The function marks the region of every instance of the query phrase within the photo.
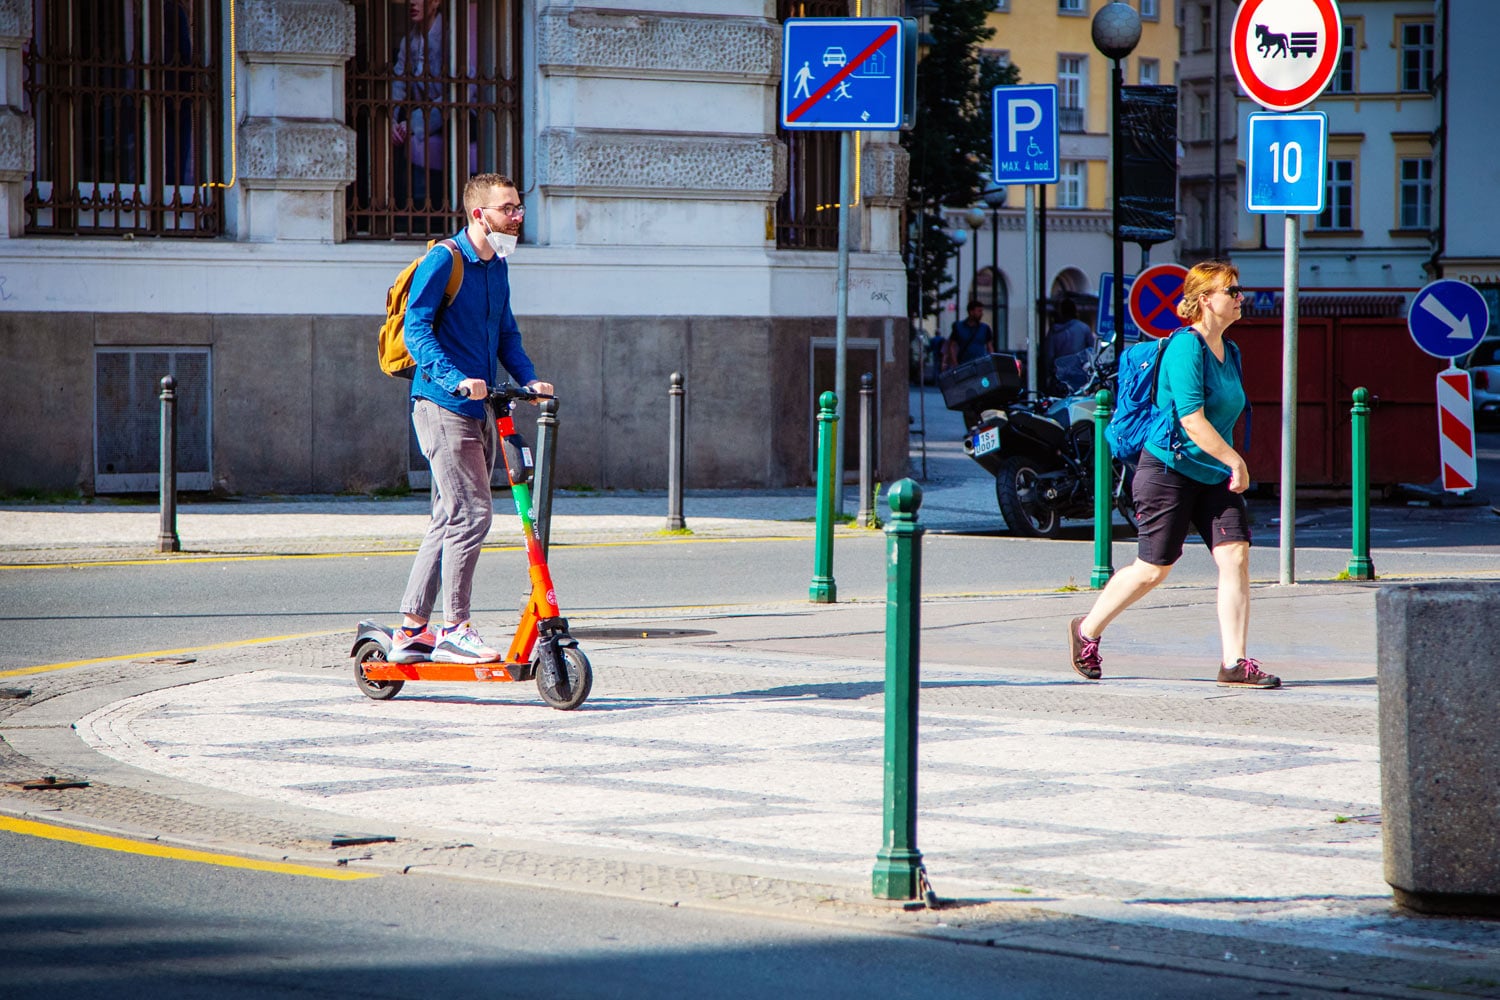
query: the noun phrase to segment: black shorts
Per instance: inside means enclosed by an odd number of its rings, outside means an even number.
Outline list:
[[[1190,528],[1195,528],[1211,550],[1219,542],[1251,542],[1248,512],[1243,496],[1228,489],[1228,480],[1215,484],[1206,484],[1171,470],[1149,450],[1143,452],[1132,482],[1132,495],[1139,525],[1138,559],[1153,565],[1170,567],[1180,558]]]

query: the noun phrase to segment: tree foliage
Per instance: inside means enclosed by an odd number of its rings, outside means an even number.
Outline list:
[[[995,33],[986,24],[986,14],[993,9],[993,0],[935,0],[934,9],[926,19],[923,42],[927,42],[917,71],[917,103],[915,127],[901,136],[910,156],[908,202],[921,235],[908,246],[908,301],[914,314],[929,315],[958,293],[955,285],[945,286],[949,263],[958,248],[943,227],[939,207],[969,205],[978,199],[984,185],[980,174],[987,169],[992,132],[989,94],[995,86],[1019,81],[1018,69],[981,56],[978,47]]]

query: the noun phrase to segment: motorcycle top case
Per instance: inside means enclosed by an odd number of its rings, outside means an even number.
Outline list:
[[[1005,353],[992,353],[987,356],[951,368],[938,374],[938,383],[946,407],[951,410],[1001,408],[1014,401],[1022,389],[1021,366],[1017,355]]]

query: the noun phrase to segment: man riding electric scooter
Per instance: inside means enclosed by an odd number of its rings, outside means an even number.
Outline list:
[[[413,565],[401,605],[403,624],[393,635],[388,659],[395,663],[438,662],[476,664],[500,661],[503,652],[484,643],[470,621],[470,592],[480,550],[492,521],[491,481],[497,452],[497,430],[485,403],[491,385],[499,383],[501,364],[516,382],[537,393],[551,395],[554,386],[538,379],[524,347],[511,307],[506,257],[515,250],[525,212],[513,181],[498,174],[478,174],[470,179],[462,195],[468,225],[451,239],[460,252],[456,259],[444,246],[434,246],[413,275],[405,320],[405,342],[416,365],[410,395],[412,419],[419,444],[431,467],[432,518]],[[463,267],[463,281],[451,303],[442,302],[453,266]],[[429,620],[441,588],[445,598],[445,625],[435,630]]]

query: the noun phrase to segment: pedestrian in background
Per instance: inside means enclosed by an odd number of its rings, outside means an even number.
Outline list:
[[[1277,688],[1281,682],[1247,655],[1249,612],[1249,574],[1250,522],[1243,494],[1249,484],[1247,462],[1232,445],[1232,431],[1246,404],[1237,347],[1225,339],[1225,332],[1240,316],[1244,296],[1237,268],[1227,262],[1209,261],[1194,266],[1186,277],[1177,315],[1189,324],[1172,335],[1162,355],[1156,399],[1158,415],[1133,479],[1133,497],[1140,527],[1137,559],[1112,577],[1087,615],[1073,619],[1068,626],[1072,667],[1084,678],[1097,680],[1103,675],[1099,641],[1109,623],[1166,579],[1182,552],[1189,529],[1195,529],[1210,549],[1218,570],[1217,612],[1223,653],[1216,680],[1222,687]]]
[[[405,324],[405,342],[416,364],[410,397],[412,420],[419,444],[431,467],[432,513],[428,531],[420,544],[402,601],[403,626],[393,636],[390,661],[400,663],[422,661],[474,663],[499,661],[501,652],[485,644],[470,622],[470,594],[481,546],[492,522],[491,480],[496,457],[497,431],[485,401],[489,386],[497,382],[501,365],[516,382],[548,395],[554,386],[539,380],[524,348],[511,306],[506,257],[515,249],[525,212],[513,181],[497,174],[479,174],[468,180],[463,197],[468,225],[454,237],[465,270],[462,284],[452,303],[441,305],[454,261],[446,246],[434,246],[413,275]],[[428,623],[440,589],[445,595],[445,627],[435,632]]]
[[[1041,372],[1045,380],[1054,390],[1065,394],[1075,391],[1086,384],[1087,379],[1081,355],[1091,350],[1094,344],[1093,330],[1077,317],[1077,307],[1073,301],[1066,298],[1057,303],[1056,310],[1057,320],[1048,332],[1044,342]]]
[[[996,350],[996,341],[991,327],[982,321],[983,305],[977,301],[970,301],[967,308],[967,318],[963,321],[955,321],[945,347],[945,369],[970,361],[985,357]]]

